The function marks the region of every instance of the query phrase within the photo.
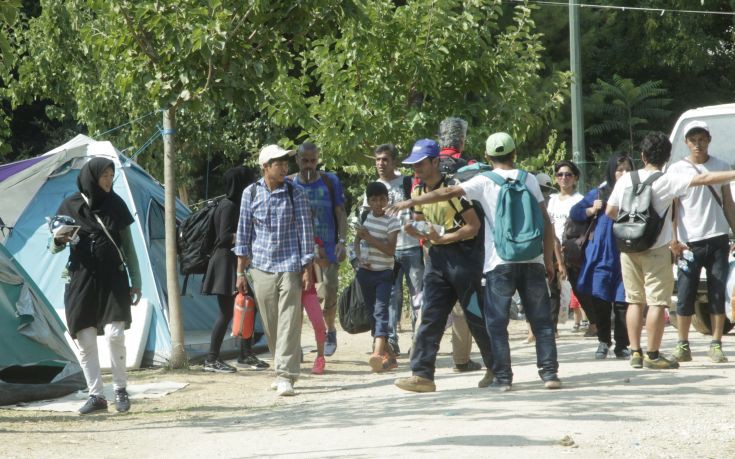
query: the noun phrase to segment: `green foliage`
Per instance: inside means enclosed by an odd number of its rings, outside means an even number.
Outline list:
[[[216,166],[254,161],[254,154],[262,144],[278,142],[289,147],[308,138],[321,146],[326,167],[359,177],[371,172],[372,164],[363,157],[377,144],[390,141],[407,148],[416,138],[433,136],[439,121],[448,115],[461,116],[469,121],[468,153],[480,158],[484,137],[496,130],[510,131],[519,143],[540,132],[562,105],[570,74],[545,70],[541,61],[544,50],[528,5],[504,6],[500,0],[414,0],[398,6],[390,0],[333,2],[329,0],[278,1],[190,0],[169,1],[41,0],[40,14],[23,18],[14,30],[16,39],[10,44],[18,61],[0,74],[8,89],[1,94],[15,108],[43,99],[49,101],[47,117],[60,122],[77,121],[93,136],[168,106],[176,106],[179,184],[196,190],[203,188],[203,170],[208,159]],[[132,153],[156,132],[160,113],[101,136]],[[157,140],[138,160],[157,176],[161,168],[161,143]]]
[[[671,103],[671,99],[663,97],[669,92],[662,86],[662,81],[647,81],[638,86],[631,80],[614,75],[611,83],[599,79],[592,87],[592,94],[587,99],[585,105],[586,111],[590,116],[589,121],[590,125],[585,131],[591,136],[601,138],[601,144],[613,145],[615,150],[624,151],[632,157],[637,143],[650,131],[649,126],[655,126],[670,115],[670,111],[664,108]]]
[[[572,160],[568,155],[565,141],[558,142],[558,131],[552,130],[548,138],[547,144],[541,152],[535,156],[526,156],[522,154],[519,159],[519,167],[525,170],[535,173],[543,172],[553,177],[554,173],[554,165],[558,162],[565,159]]]

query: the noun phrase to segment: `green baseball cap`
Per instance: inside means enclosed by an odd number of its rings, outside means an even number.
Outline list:
[[[512,138],[508,133],[502,132],[498,132],[489,136],[486,141],[486,155],[491,157],[504,156],[514,151],[516,147]]]

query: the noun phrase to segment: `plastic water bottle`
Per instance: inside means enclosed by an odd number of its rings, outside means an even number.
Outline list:
[[[678,268],[684,272],[689,272],[690,268],[690,264],[694,259],[693,253],[689,250],[684,250],[681,255],[677,262]]]
[[[361,240],[359,245],[360,247],[360,254],[359,258],[360,262],[364,263],[367,262],[369,255],[369,245],[367,241],[363,240]]]
[[[424,235],[428,235],[430,224],[434,229],[438,236],[443,236],[445,232],[445,228],[440,225],[430,223],[422,220],[423,221],[416,221],[412,222],[412,226],[420,233]]]

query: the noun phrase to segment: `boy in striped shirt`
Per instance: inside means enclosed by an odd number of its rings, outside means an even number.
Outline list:
[[[368,362],[374,372],[379,372],[397,367],[396,357],[387,350],[386,342],[390,331],[389,322],[389,305],[393,280],[394,255],[400,224],[396,218],[385,214],[384,209],[388,204],[388,188],[381,182],[370,182],[366,188],[366,196],[370,210],[361,227],[356,230],[355,251],[360,261],[357,276],[366,306],[373,310],[374,325],[373,329],[374,343],[374,350]],[[366,249],[368,253],[360,253]]]

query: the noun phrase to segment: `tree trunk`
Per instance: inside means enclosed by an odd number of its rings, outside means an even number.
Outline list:
[[[175,108],[171,107],[163,111],[164,174],[165,196],[165,236],[166,266],[169,320],[169,325],[172,342],[172,349],[170,363],[171,367],[176,369],[187,368],[188,364],[187,356],[184,347],[184,340],[183,323],[181,315],[181,299],[179,293],[179,287],[177,267],[176,232],[176,194],[175,171],[176,150],[174,140],[176,122],[175,117]]]

